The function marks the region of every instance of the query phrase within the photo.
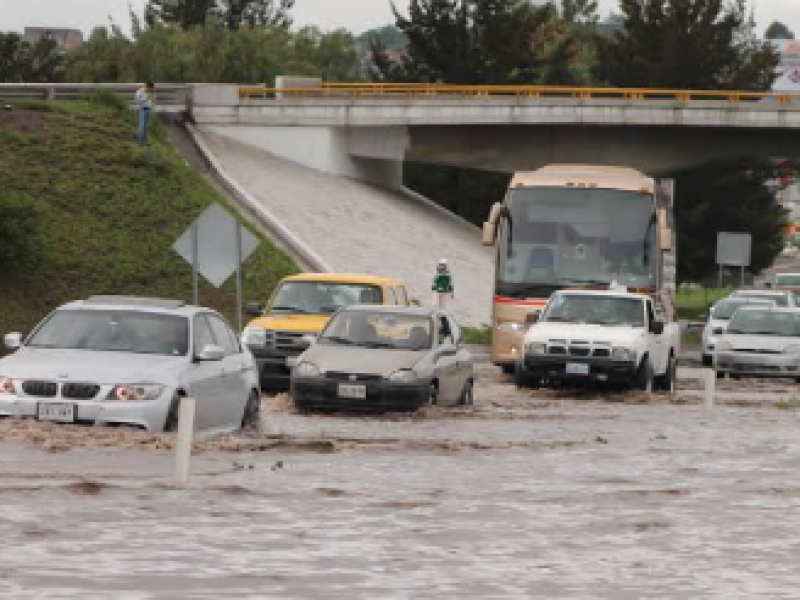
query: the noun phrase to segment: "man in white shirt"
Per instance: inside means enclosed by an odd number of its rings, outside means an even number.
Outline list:
[[[154,105],[155,93],[155,87],[153,82],[148,82],[136,92],[135,99],[139,117],[139,122],[137,135],[137,139],[142,143],[146,142],[147,138],[150,116]]]

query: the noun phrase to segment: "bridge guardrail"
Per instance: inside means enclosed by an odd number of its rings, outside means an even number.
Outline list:
[[[239,100],[255,99],[333,97],[395,97],[399,96],[414,97],[483,97],[512,96],[533,99],[548,98],[597,99],[617,98],[632,101],[666,100],[681,103],[704,101],[728,102],[735,105],[744,102],[770,102],[784,106],[800,102],[800,94],[765,92],[714,90],[672,90],[662,89],[594,87],[485,85],[458,85],[383,83],[323,83],[313,87],[283,87],[277,88],[253,86],[243,86],[239,88]]]
[[[5,102],[40,100],[80,100],[95,92],[104,91],[120,95],[128,99],[132,102],[136,91],[141,86],[137,84],[37,84],[22,83],[16,84],[2,83],[0,87],[0,101]],[[188,86],[181,84],[156,84],[156,110],[171,112],[187,110]]]

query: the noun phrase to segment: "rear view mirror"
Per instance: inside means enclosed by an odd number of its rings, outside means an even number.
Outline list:
[[[264,310],[261,304],[257,302],[251,302],[247,304],[246,309],[248,316],[255,317],[259,317],[263,315]]]
[[[663,333],[665,326],[664,321],[658,320],[653,320],[650,324],[650,331],[652,334],[659,335]]]
[[[221,361],[225,356],[225,351],[222,347],[211,344],[206,344],[196,358],[198,361],[206,362]]]
[[[22,343],[22,334],[15,332],[13,333],[9,333],[4,336],[4,344],[7,349],[11,350],[15,350],[21,347]]]

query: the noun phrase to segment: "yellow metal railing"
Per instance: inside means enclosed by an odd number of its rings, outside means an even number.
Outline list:
[[[684,103],[695,101],[715,101],[736,104],[742,102],[753,102],[768,100],[781,105],[800,103],[800,94],[740,91],[675,90],[640,88],[568,87],[563,86],[457,85],[386,83],[323,83],[317,86],[277,88],[261,87],[240,87],[239,96],[241,100],[255,99],[333,97],[366,97],[377,98],[402,96],[415,98],[446,97],[487,97],[510,96],[535,99],[544,98],[603,99],[616,98],[637,101],[663,100]]]

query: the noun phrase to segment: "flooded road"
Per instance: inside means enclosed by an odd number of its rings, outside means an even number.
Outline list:
[[[273,399],[265,411],[263,431],[258,436],[201,438],[197,443],[190,488],[171,488],[171,438],[124,431],[67,428],[24,422],[0,422],[0,597],[17,598],[527,598],[797,598],[800,570],[794,563],[800,549],[800,435],[800,410],[792,384],[721,383],[720,406],[709,412],[697,404],[700,393],[687,381],[677,397],[517,391],[496,372],[484,367],[477,391],[477,406],[469,409],[430,409],[416,416],[370,417],[307,417],[293,414],[287,398]]]

